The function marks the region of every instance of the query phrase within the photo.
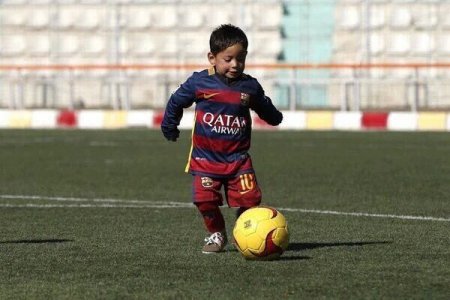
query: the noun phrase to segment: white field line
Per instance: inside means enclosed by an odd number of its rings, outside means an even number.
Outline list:
[[[284,211],[300,212],[304,213],[321,214],[335,215],[348,216],[362,217],[383,218],[389,218],[396,219],[411,220],[434,221],[450,222],[450,218],[435,217],[423,216],[399,215],[385,214],[378,214],[358,212],[344,212],[324,210],[303,209],[297,208],[279,208],[279,210]]]
[[[194,206],[190,205],[183,205],[185,206],[179,205],[164,205],[160,204],[150,205],[137,205],[115,204],[39,204],[27,203],[25,204],[0,204],[0,208],[189,208]]]
[[[195,206],[191,203],[179,202],[154,201],[119,199],[112,199],[104,198],[100,199],[96,198],[58,197],[54,197],[31,195],[0,195],[0,199],[19,200],[53,201],[62,202],[79,202],[77,203],[46,204],[30,203],[20,204],[0,203],[0,207],[9,208],[92,208],[96,207],[101,208],[191,208]],[[360,217],[385,218],[422,221],[431,221],[450,222],[450,218],[423,216],[400,215],[386,214],[379,214],[359,212],[345,212],[326,210],[320,210],[296,208],[277,208],[281,211],[297,212],[311,214],[321,214]],[[89,202],[87,203],[79,203],[81,202]]]
[[[67,197],[54,197],[30,195],[0,195],[0,199],[5,199],[16,200],[20,199],[25,200],[45,200],[49,201],[70,202],[83,202],[106,203],[124,203],[130,206],[129,204],[134,204],[138,207],[147,205],[150,207],[158,206],[177,207],[191,207],[194,205],[191,203],[176,202],[164,201],[157,201],[135,200],[124,199],[94,198],[89,198]],[[109,207],[116,207],[112,204],[109,204]],[[90,207],[96,207],[92,203]],[[101,205],[95,204],[99,206]]]

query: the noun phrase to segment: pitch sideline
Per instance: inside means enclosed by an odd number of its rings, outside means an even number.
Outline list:
[[[0,207],[7,208],[152,208],[156,209],[161,208],[191,208],[195,206],[191,203],[156,201],[119,199],[97,198],[92,199],[88,198],[68,197],[53,197],[33,195],[0,195],[0,199],[19,200],[17,199],[26,200],[68,202],[77,202],[80,204],[44,204],[28,203],[20,204],[0,203]],[[360,217],[383,218],[422,221],[429,221],[450,222],[450,218],[423,216],[400,215],[386,214],[379,214],[360,212],[342,212],[338,211],[322,210],[295,208],[280,208],[278,210],[282,211],[297,212],[309,214],[321,214]],[[92,202],[90,203],[79,203],[81,202]]]

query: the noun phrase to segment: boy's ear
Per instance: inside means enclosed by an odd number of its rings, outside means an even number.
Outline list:
[[[216,60],[215,56],[212,52],[208,52],[207,56],[209,61],[211,65],[215,66],[216,62]]]

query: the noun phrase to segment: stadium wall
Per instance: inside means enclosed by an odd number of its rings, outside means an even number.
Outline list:
[[[425,111],[421,112],[357,112],[335,111],[284,111],[284,121],[277,127],[270,126],[253,114],[253,128],[257,130],[330,130],[353,131],[378,130],[395,131],[450,131],[450,112]],[[138,127],[156,129],[160,126],[164,112],[160,110],[132,110],[128,111],[110,110],[57,110],[47,109],[25,110],[16,110],[0,109],[0,129],[113,129],[134,128]],[[191,129],[194,112],[188,109],[185,113],[180,125],[180,129]]]

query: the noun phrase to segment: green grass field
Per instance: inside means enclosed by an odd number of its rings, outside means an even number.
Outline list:
[[[324,298],[331,299],[450,299],[450,135],[446,133],[339,132],[254,132],[251,152],[265,203],[280,208],[290,223],[291,245],[279,260],[268,262],[245,261],[231,245],[223,254],[205,255],[200,252],[205,233],[200,216],[191,204],[191,177],[183,172],[189,147],[189,132],[182,132],[182,139],[176,143],[166,142],[158,131],[144,130],[97,131],[50,131],[8,130],[0,133],[0,299],[296,299]],[[233,228],[234,213],[230,208],[223,208],[229,231]]]

